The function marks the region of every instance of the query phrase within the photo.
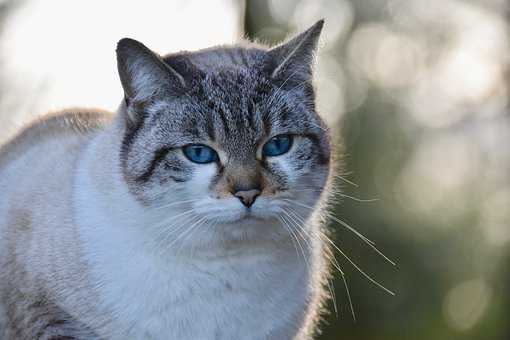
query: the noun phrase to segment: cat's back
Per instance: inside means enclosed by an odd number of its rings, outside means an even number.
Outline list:
[[[52,297],[57,296],[61,288],[47,283],[55,280],[59,282],[67,282],[72,278],[83,283],[85,274],[77,256],[72,217],[69,211],[75,165],[88,141],[110,121],[110,115],[105,112],[82,110],[68,110],[38,119],[0,148],[0,269],[0,340],[5,327],[6,315],[26,323],[27,327],[37,326],[29,320],[36,313],[48,313],[49,317],[54,317],[48,311],[51,306],[40,303],[42,296],[33,293],[40,290]],[[50,263],[60,270],[53,273],[46,263]],[[25,338],[15,333],[8,338]],[[40,306],[38,311],[30,308],[36,304]],[[70,262],[76,265],[70,268],[65,265]],[[5,309],[9,304],[13,308]],[[28,327],[25,331],[30,334]]]
[[[0,147],[0,190],[2,194],[0,198],[0,233],[4,224],[11,224],[6,220],[13,218],[23,211],[28,211],[50,202],[53,196],[64,197],[69,188],[72,168],[84,144],[97,131],[101,129],[110,118],[106,112],[79,110],[69,110],[41,118],[28,126],[6,144]]]
[[[67,147],[71,146],[65,142],[74,140],[102,128],[106,122],[110,121],[110,116],[107,112],[92,110],[85,110],[78,109],[74,110],[68,110],[47,115],[36,120],[23,129],[13,138],[4,145],[0,145],[0,172],[4,170],[9,164],[18,159],[25,157],[28,152],[46,147],[58,141],[60,146]],[[51,153],[52,149],[46,150]]]

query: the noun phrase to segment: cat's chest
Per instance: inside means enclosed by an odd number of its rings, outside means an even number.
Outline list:
[[[268,334],[286,332],[285,327],[289,327],[288,333],[295,331],[288,326],[301,324],[301,315],[306,308],[307,287],[306,268],[295,255],[276,258],[272,255],[259,254],[243,257],[206,261],[182,261],[176,259],[170,263],[160,263],[131,258],[128,271],[122,281],[112,276],[111,284],[104,286],[105,299],[114,318],[112,331],[121,338],[144,339],[253,339],[267,338]],[[123,275],[111,268],[113,276]]]

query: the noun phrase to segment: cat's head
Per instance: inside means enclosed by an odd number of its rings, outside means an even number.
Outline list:
[[[318,200],[328,179],[330,166],[330,144],[326,127],[315,111],[315,96],[312,84],[312,64],[323,21],[319,21],[315,25],[286,43],[271,49],[257,46],[213,48],[191,53],[184,52],[161,58],[137,41],[126,39],[120,41],[117,48],[118,68],[125,95],[125,101],[120,110],[124,126],[120,160],[123,176],[132,194],[148,209],[167,209],[175,216],[177,212],[183,213],[181,222],[227,225],[250,225],[262,222],[267,225],[267,219],[299,220],[299,216],[306,218]]]

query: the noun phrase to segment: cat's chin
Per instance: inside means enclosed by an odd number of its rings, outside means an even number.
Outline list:
[[[262,216],[259,214],[253,212],[252,210],[247,209],[240,212],[230,215],[226,216],[216,217],[216,220],[221,223],[225,224],[254,223],[261,222],[270,218],[267,216]]]

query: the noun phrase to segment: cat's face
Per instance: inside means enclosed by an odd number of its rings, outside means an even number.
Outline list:
[[[263,223],[268,220],[281,218],[288,223],[307,217],[322,192],[329,176],[330,146],[325,126],[314,110],[314,95],[311,83],[311,59],[322,23],[320,23],[286,44],[272,50],[235,48],[210,50],[193,54],[176,55],[165,58],[165,64],[142,45],[130,40],[119,43],[119,70],[126,94],[126,129],[121,152],[121,164],[124,176],[132,194],[149,209],[168,209],[173,212],[182,212],[182,220],[197,224],[244,225]]]

